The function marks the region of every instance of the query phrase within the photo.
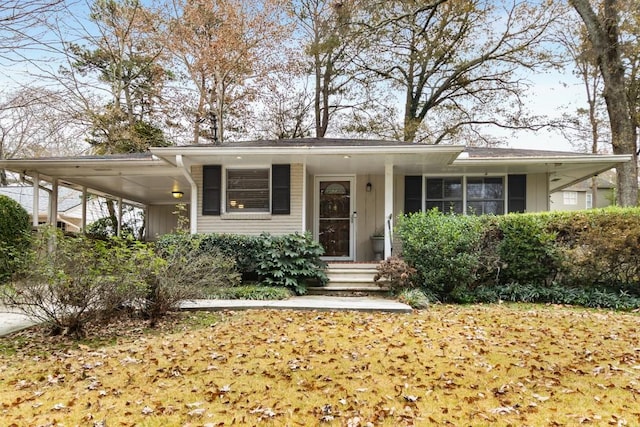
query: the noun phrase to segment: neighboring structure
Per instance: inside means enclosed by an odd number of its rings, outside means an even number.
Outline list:
[[[608,173],[604,173],[596,177],[597,192],[594,205],[593,189],[592,185],[593,179],[591,178],[580,182],[551,194],[550,206],[550,210],[557,211],[565,211],[607,207],[615,203],[615,175]]]
[[[0,167],[31,177],[34,183],[48,183],[55,195],[61,186],[72,187],[84,193],[98,194],[144,208],[147,216],[147,239],[173,230],[176,225],[175,204],[181,202],[188,205],[191,233],[221,232],[243,234],[309,232],[325,247],[327,260],[370,260],[374,257],[369,238],[377,230],[385,230],[385,257],[391,254],[393,224],[398,215],[435,207],[462,213],[501,213],[549,210],[549,195],[564,188],[630,160],[631,156],[583,154],[528,150],[476,148],[446,145],[429,145],[372,140],[294,139],[176,147],[152,148],[148,154],[59,158],[17,159],[0,161]]]
[[[57,227],[70,232],[80,232],[82,229],[82,216],[83,206],[81,198],[82,193],[72,189],[60,186],[58,196],[58,203],[55,216]],[[29,213],[31,221],[35,223],[33,219],[34,205],[34,190],[32,186],[18,185],[12,185],[5,187],[0,187],[0,195],[8,196],[18,202]],[[38,193],[38,207],[37,224],[53,223],[50,220],[50,192],[42,189]],[[107,215],[97,199],[93,198],[86,203],[87,225]]]

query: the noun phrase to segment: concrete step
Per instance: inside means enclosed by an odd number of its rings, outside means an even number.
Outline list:
[[[375,263],[350,263],[336,264],[330,263],[326,272],[329,282],[323,287],[313,287],[307,288],[307,292],[312,295],[339,296],[378,296],[388,294],[388,290],[385,286],[381,286],[373,280],[377,272]]]
[[[379,287],[354,287],[350,286],[338,287],[307,287],[307,295],[337,296],[348,297],[379,296],[386,296],[390,293],[388,289]]]

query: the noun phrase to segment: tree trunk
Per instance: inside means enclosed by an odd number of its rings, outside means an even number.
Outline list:
[[[618,25],[618,0],[604,0],[603,17],[597,16],[588,0],[570,0],[570,4],[575,8],[585,24],[589,38],[597,55],[599,67],[602,73],[604,84],[604,96],[607,107],[612,136],[613,154],[632,154],[632,160],[617,167],[617,203],[622,206],[636,206],[638,201],[637,160],[636,141],[634,135],[631,114],[626,94],[624,71],[619,48]]]

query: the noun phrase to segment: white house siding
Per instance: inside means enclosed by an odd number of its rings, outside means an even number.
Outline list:
[[[356,205],[356,211],[358,215],[356,223],[356,256],[358,261],[372,260],[374,257],[370,240],[370,236],[377,230],[385,226],[384,211],[384,175],[356,175],[357,196]],[[366,189],[367,183],[371,183],[371,191],[367,193]]]
[[[155,240],[161,235],[176,232],[178,215],[173,212],[177,212],[176,205],[150,205],[147,209],[147,215],[146,234],[148,240]],[[189,218],[189,207],[187,204],[187,209],[185,213],[186,217]]]
[[[549,210],[549,199],[548,195],[549,187],[549,181],[548,174],[544,173],[539,174],[531,174],[527,175],[527,187],[526,192],[527,196],[526,205],[526,212],[540,212]]]
[[[193,167],[191,171],[194,179],[198,186],[198,204],[199,208],[197,220],[197,233],[221,233],[255,235],[265,232],[276,235],[303,231],[302,205],[303,187],[303,164],[291,164],[291,196],[290,215],[250,214],[224,214],[219,216],[207,215],[202,215],[202,181],[203,177],[202,166]]]

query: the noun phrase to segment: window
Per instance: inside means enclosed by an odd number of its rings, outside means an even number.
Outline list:
[[[504,213],[504,186],[502,177],[468,177],[466,185],[467,195],[467,213],[480,215],[485,214],[491,214],[500,215]]]
[[[463,213],[463,190],[461,177],[448,177],[446,178],[426,178],[426,198],[425,209],[430,210],[436,208],[442,212],[449,213]]]
[[[578,193],[574,191],[564,191],[563,194],[563,203],[566,205],[577,205],[578,203]]]
[[[586,193],[586,208],[589,209],[593,208],[593,197],[592,193],[588,193],[590,192]]]
[[[442,212],[449,213],[487,214],[505,214],[505,192],[504,177],[428,177],[426,181],[426,191],[425,210],[436,208]]]
[[[270,212],[270,168],[262,169],[226,169],[226,212]]]

